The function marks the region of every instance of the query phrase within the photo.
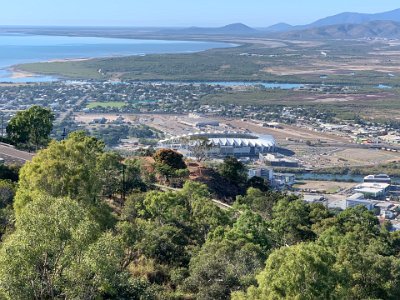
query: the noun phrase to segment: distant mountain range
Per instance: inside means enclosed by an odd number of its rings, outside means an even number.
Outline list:
[[[400,23],[391,21],[372,21],[367,23],[357,24],[342,24],[318,27],[308,29],[287,31],[278,33],[279,38],[294,39],[347,39],[370,38],[391,38],[400,39]]]
[[[230,24],[222,27],[208,28],[196,27],[192,27],[180,29],[173,29],[175,30],[168,29],[160,31],[160,33],[186,34],[195,35],[255,35],[261,32],[255,29],[241,23],[233,23],[235,24]]]
[[[322,27],[327,26],[349,24],[361,24],[376,21],[387,21],[400,22],[400,9],[390,11],[381,13],[371,14],[348,12],[346,12],[324,18],[318,20],[312,23],[305,25],[300,25],[294,26],[284,23],[279,23],[266,28],[265,31],[274,32],[281,32],[297,30],[302,30]]]
[[[368,14],[347,12],[324,18],[306,25],[293,26],[283,23],[276,24],[265,29],[266,32],[277,35],[282,38],[307,39],[342,39],[365,38],[400,38],[400,8],[392,11],[373,14]]]
[[[160,34],[191,35],[220,35],[243,36],[269,36],[279,38],[287,38],[300,39],[304,38],[311,39],[337,39],[370,38],[378,37],[387,38],[400,38],[400,8],[392,11],[374,14],[370,14],[347,12],[324,18],[309,24],[293,26],[286,23],[279,23],[266,28],[261,28],[255,29],[241,23],[237,23],[224,26],[211,28],[195,27],[175,29],[164,29],[159,31]]]
[[[348,12],[343,13],[321,19],[309,24],[292,26],[286,23],[280,23],[264,28],[253,28],[241,23],[235,23],[220,27],[159,28],[117,28],[107,29],[114,37],[133,37],[150,36],[154,37],[167,36],[173,36],[181,38],[183,36],[238,36],[299,39],[338,39],[371,38],[377,37],[386,38],[395,38],[400,39],[400,8],[392,11],[373,14],[368,14]],[[26,28],[18,27],[0,27],[0,32],[19,32],[35,34],[41,33],[52,34],[71,34],[71,28],[67,27],[66,28],[60,27],[55,28],[39,27]],[[84,34],[90,36],[95,36],[104,34],[104,29],[100,32],[98,29],[90,27],[78,28],[80,34]]]

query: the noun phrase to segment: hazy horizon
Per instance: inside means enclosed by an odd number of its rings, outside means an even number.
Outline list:
[[[372,0],[361,1],[357,0],[337,1],[321,5],[321,1],[313,0],[307,0],[296,3],[288,0],[283,0],[278,3],[270,3],[259,0],[250,0],[245,2],[222,0],[217,2],[209,0],[192,2],[180,0],[163,1],[159,0],[151,0],[144,2],[125,0],[117,0],[113,2],[98,0],[88,0],[84,2],[76,0],[54,4],[52,0],[40,0],[36,1],[22,0],[14,3],[10,2],[4,3],[0,12],[1,26],[89,26],[97,27],[101,26],[108,27],[184,27],[191,26],[214,27],[234,23],[243,23],[252,27],[265,27],[282,22],[297,25],[307,24],[321,18],[340,13],[345,12],[376,13],[400,8],[398,1],[390,0],[383,2]]]

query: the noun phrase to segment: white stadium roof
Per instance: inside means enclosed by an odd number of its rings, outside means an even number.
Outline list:
[[[232,146],[253,147],[260,147],[267,148],[275,146],[275,141],[271,136],[271,139],[261,138],[257,139],[237,138],[209,138],[210,141],[213,145],[218,146]]]
[[[262,135],[260,136],[252,134],[245,133],[227,132],[201,132],[199,133],[190,133],[190,134],[172,137],[171,138],[160,141],[161,144],[166,144],[186,141],[190,144],[190,141],[195,143],[197,136],[199,139],[204,138],[209,140],[212,145],[217,146],[221,146],[256,147],[260,147],[267,148],[276,146],[276,142],[273,136],[269,135]]]

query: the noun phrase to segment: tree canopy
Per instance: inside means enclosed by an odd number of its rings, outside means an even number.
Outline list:
[[[170,149],[159,149],[153,156],[155,163],[155,167],[158,173],[165,178],[166,183],[173,183],[173,179],[177,180],[176,185],[180,185],[182,183],[182,179],[186,178],[189,174],[185,163],[183,159],[183,155],[177,152]]]
[[[16,198],[15,207],[17,212],[30,200],[35,193],[43,193],[55,197],[68,197],[85,202],[95,202],[100,194],[102,180],[104,179],[103,175],[97,167],[99,163],[103,163],[104,153],[104,144],[100,141],[81,132],[71,133],[66,140],[59,142],[52,141],[48,148],[41,151],[34,157],[32,161],[25,164],[20,172],[19,187]]]
[[[209,180],[204,184],[190,180],[182,155],[171,150],[159,150],[154,156],[156,173],[167,175],[170,184],[174,184],[179,180],[181,189],[152,184],[155,180],[164,183],[162,178],[150,174],[154,167],[147,158],[125,157],[105,149],[104,143],[81,132],[75,132],[62,142],[51,141],[46,149],[40,150],[32,161],[25,164],[18,175],[9,168],[2,169],[0,183],[0,299],[13,299],[222,299],[400,299],[400,234],[389,232],[390,226],[380,223],[374,214],[363,207],[349,208],[341,212],[331,211],[323,205],[307,203],[295,195],[272,190],[259,178],[248,182],[243,164],[233,158],[227,158]],[[223,177],[221,194],[211,195],[214,179]],[[236,187],[228,197],[236,197],[232,206],[225,204],[229,187]],[[218,201],[211,198],[219,195]]]
[[[239,161],[234,157],[226,157],[223,162],[219,167],[219,171],[221,175],[229,180],[233,183],[238,184],[246,182],[247,178],[247,175],[245,166]]]
[[[7,134],[13,144],[26,146],[30,148],[34,147],[36,150],[43,146],[47,145],[49,141],[49,136],[53,127],[54,115],[50,109],[35,105],[26,110],[17,112],[15,116],[11,119],[6,128]]]
[[[110,292],[116,282],[115,273],[120,271],[118,262],[112,259],[122,260],[123,254],[120,242],[108,233],[103,238],[100,228],[87,212],[76,202],[68,198],[54,198],[47,196],[42,196],[24,207],[17,221],[15,232],[6,239],[0,250],[0,287],[11,299],[38,299],[66,297],[88,299],[105,292]],[[108,257],[107,261],[100,259]],[[90,258],[95,263],[89,262]]]
[[[335,287],[337,275],[333,267],[335,260],[334,255],[328,250],[316,244],[311,243],[309,244],[300,244],[290,247],[284,247],[273,252],[269,257],[266,263],[265,269],[257,276],[258,286],[249,288],[246,294],[242,293],[237,294],[232,298],[237,300],[246,299],[252,300],[273,299],[331,299],[335,292]]]

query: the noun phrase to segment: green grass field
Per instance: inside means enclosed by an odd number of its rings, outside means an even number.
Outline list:
[[[121,108],[125,106],[127,104],[124,102],[90,102],[87,106],[87,108],[91,109],[96,107],[113,108]]]

